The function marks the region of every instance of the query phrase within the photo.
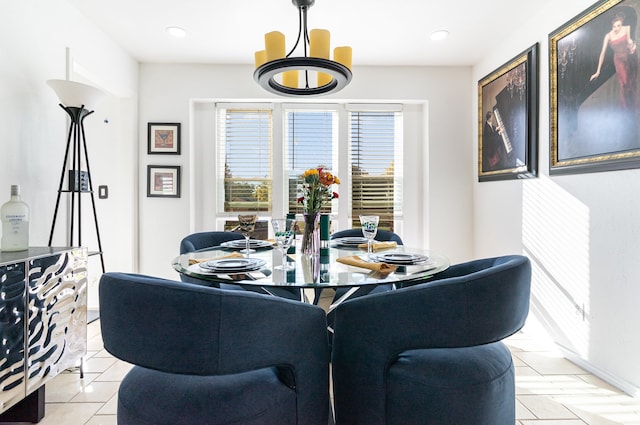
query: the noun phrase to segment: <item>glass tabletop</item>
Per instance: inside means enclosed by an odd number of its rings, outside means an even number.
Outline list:
[[[299,253],[287,255],[287,261],[296,266],[293,270],[284,271],[273,268],[282,262],[281,252],[269,247],[259,249],[250,255],[251,262],[241,261],[237,269],[222,267],[223,260],[229,265],[228,259],[243,259],[236,251],[221,247],[184,254],[177,257],[172,261],[173,268],[179,273],[201,280],[219,283],[233,283],[241,285],[298,287],[309,288],[353,287],[371,285],[409,283],[426,279],[431,276],[448,268],[450,263],[448,258],[435,252],[399,246],[374,253],[373,257],[356,247],[352,248],[333,244],[326,255],[312,256]],[[382,268],[381,272],[371,269]],[[356,265],[344,264],[345,261]]]

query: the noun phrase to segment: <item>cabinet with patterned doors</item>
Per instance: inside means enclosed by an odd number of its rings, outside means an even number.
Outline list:
[[[65,369],[76,366],[87,350],[87,251],[83,248],[63,248],[45,247],[16,252],[0,252],[0,422],[38,422],[44,415],[44,389],[47,382]]]

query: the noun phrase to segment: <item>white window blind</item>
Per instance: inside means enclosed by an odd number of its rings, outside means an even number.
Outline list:
[[[353,227],[359,226],[359,214],[371,214],[380,216],[379,228],[394,231],[394,219],[401,217],[402,195],[401,179],[402,173],[402,113],[393,111],[357,110],[349,111],[350,127],[351,165],[351,203]]]
[[[286,163],[288,172],[288,211],[292,213],[302,213],[302,205],[296,202],[299,192],[299,186],[302,182],[300,176],[307,169],[321,167],[334,173],[334,148],[337,137],[337,110],[285,109],[285,118]],[[324,207],[323,212],[331,213],[331,205]]]
[[[271,211],[272,207],[272,119],[272,109],[248,109],[222,108],[218,107],[217,111],[218,165],[220,170],[224,170],[223,188],[220,192],[223,197],[224,212]]]

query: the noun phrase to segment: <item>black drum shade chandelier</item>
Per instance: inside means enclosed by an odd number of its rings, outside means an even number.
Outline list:
[[[330,57],[330,34],[328,30],[320,29],[307,30],[307,11],[314,4],[316,0],[291,0],[299,12],[299,24],[298,37],[291,51],[286,56],[285,36],[281,32],[275,31],[265,34],[265,49],[255,53],[255,65],[254,78],[257,83],[269,92],[279,95],[292,97],[305,96],[318,96],[338,92],[351,81],[352,51],[351,47],[345,46],[335,47],[332,61]],[[300,44],[304,56],[292,56]]]

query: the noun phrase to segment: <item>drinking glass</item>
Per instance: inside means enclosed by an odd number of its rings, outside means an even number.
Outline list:
[[[294,240],[295,236],[294,228],[295,226],[295,219],[273,219],[272,224],[277,244],[277,248],[282,254],[282,265],[274,267],[274,269],[283,270],[291,270],[295,268],[287,263],[287,251]]]
[[[248,259],[250,253],[255,252],[255,250],[250,249],[250,237],[254,230],[255,226],[258,216],[254,214],[238,214],[238,219],[240,231],[245,238],[246,242],[246,248],[239,252],[246,254]]]
[[[360,215],[360,220],[364,237],[367,238],[367,248],[368,254],[372,254],[372,242],[376,235],[379,221],[379,216],[369,215]]]

